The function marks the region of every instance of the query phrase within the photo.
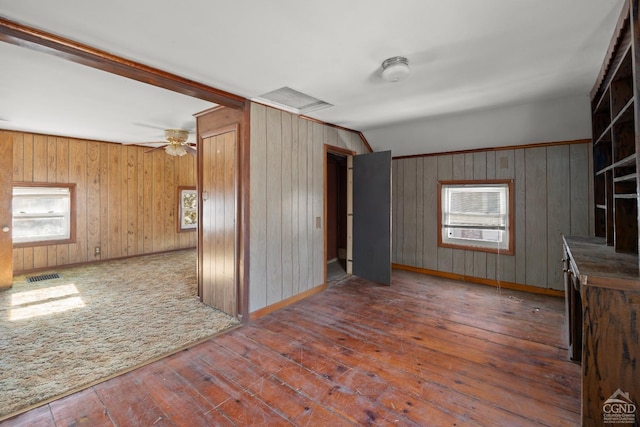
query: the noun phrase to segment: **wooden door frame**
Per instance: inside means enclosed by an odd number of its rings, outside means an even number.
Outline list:
[[[324,178],[323,211],[324,220],[323,223],[324,230],[323,237],[323,257],[324,261],[323,264],[324,278],[323,282],[326,287],[327,281],[328,246],[327,241],[328,225],[327,221],[328,215],[328,194],[327,155],[332,154],[347,159],[347,248],[347,257],[346,264],[347,274],[352,274],[352,232],[353,228],[352,219],[352,194],[353,189],[352,184],[352,159],[357,153],[351,150],[335,146],[324,144],[323,153],[323,174]]]

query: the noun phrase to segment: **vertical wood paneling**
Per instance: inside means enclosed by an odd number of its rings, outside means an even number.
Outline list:
[[[314,122],[269,107],[251,104],[251,162],[250,169],[251,191],[250,220],[251,226],[249,311],[253,312],[323,284],[325,267],[324,240],[324,145],[329,144],[363,153],[361,140],[355,133]],[[316,226],[318,218],[320,227]]]
[[[291,127],[292,116],[285,113],[282,117],[282,135],[281,183],[282,205],[282,234],[281,238],[282,246],[282,298],[287,298],[293,295],[293,248],[292,241],[294,234],[292,228],[292,181],[294,177],[292,173],[292,125]]]
[[[297,118],[298,128],[298,137],[299,151],[298,160],[300,173],[299,178],[298,216],[299,224],[299,243],[300,257],[299,261],[300,265],[299,283],[297,285],[296,294],[311,287],[311,252],[310,247],[311,243],[309,237],[312,220],[308,210],[310,193],[308,169],[309,171],[309,153],[308,121]]]
[[[313,132],[313,143],[311,147],[313,154],[313,181],[314,185],[313,190],[313,216],[320,219],[321,226],[317,228],[317,221],[314,225],[314,246],[313,269],[313,286],[317,286],[324,283],[324,272],[326,268],[325,260],[324,245],[324,215],[324,164],[325,160],[324,155],[324,145],[322,142],[323,130],[326,126],[315,122],[312,124]]]
[[[88,216],[87,203],[87,143],[72,138],[69,142],[69,182],[76,183],[76,243],[69,245],[70,262],[74,263],[87,262],[87,244],[88,240],[87,233],[87,220]]]
[[[267,304],[272,304],[282,300],[282,187],[281,169],[282,165],[282,113],[275,109],[267,109],[267,139],[268,143],[267,160],[267,174],[266,178],[267,186],[266,192],[267,240]]]
[[[308,216],[309,226],[307,230],[308,252],[308,279],[304,286],[304,290],[312,288],[314,281],[314,270],[315,258],[321,256],[315,246],[315,240],[314,238],[316,223],[314,212],[314,197],[315,186],[313,177],[314,161],[313,149],[314,141],[313,122],[307,122],[307,172],[306,174],[308,195],[307,200],[306,215]]]
[[[122,160],[120,147],[113,145],[108,145],[108,172],[109,176],[108,195],[108,206],[109,216],[108,237],[109,241],[108,246],[108,256],[111,258],[125,256],[122,252],[122,207],[123,203],[122,196]],[[156,235],[160,236],[162,228],[162,222],[160,214],[156,223]],[[157,203],[162,204],[162,197],[156,198]],[[160,245],[156,245],[156,250],[162,250]]]
[[[407,231],[403,240],[402,255],[402,263],[406,265],[416,265],[416,234],[417,210],[416,206],[417,202],[416,169],[416,158],[405,159],[405,166],[402,180],[404,185],[402,186],[403,196],[403,229]]]
[[[126,151],[126,184],[127,190],[126,229],[126,253],[129,255],[135,255],[139,253],[137,244],[138,244],[137,234],[138,224],[137,216],[138,214],[138,186],[137,177],[138,179],[136,164],[137,166],[137,149],[133,146],[123,147]],[[167,187],[167,191],[171,190]]]
[[[415,265],[422,267],[424,258],[424,233],[425,225],[424,210],[425,206],[424,201],[424,158],[416,158],[416,227],[415,231],[416,239],[416,246]]]
[[[444,180],[451,180],[453,177],[453,159],[451,155],[444,155],[442,156],[437,156],[437,179],[441,181]],[[448,248],[437,247],[438,258],[438,270],[445,272],[452,272],[453,268],[453,249]],[[435,223],[435,228],[437,229],[437,223]],[[440,230],[435,231],[440,233]]]
[[[100,255],[95,255],[94,248],[100,246],[101,238],[100,228],[101,208],[101,182],[102,180],[100,166],[100,156],[101,152],[100,147],[100,143],[93,141],[88,141],[86,144],[86,196],[87,208],[85,217],[86,229],[85,233],[87,245],[87,262],[96,259],[100,259]]]
[[[526,283],[534,286],[547,287],[547,257],[545,256],[547,249],[547,161],[546,157],[547,149],[543,147],[525,149],[525,193],[526,215],[526,235],[525,239],[526,251]]]
[[[589,168],[585,167],[589,162],[590,147],[586,144],[576,144],[570,146],[570,189],[568,193],[570,200],[571,217],[570,235],[582,236],[589,235],[589,218],[590,206],[592,206],[589,201],[589,184],[592,182]]]
[[[165,199],[164,195],[160,195],[152,199],[152,210],[154,219],[152,228],[153,236],[153,251],[161,251],[165,250],[165,245],[163,239],[163,232],[165,224],[164,220],[165,216]],[[152,188],[155,188],[165,182],[164,153],[162,153],[160,149],[151,153],[153,163],[152,168]],[[110,195],[110,199],[116,197],[111,195]]]
[[[401,201],[392,206],[392,216],[395,220],[392,224],[392,253],[394,253],[393,259],[398,260],[395,262],[402,262],[403,256],[403,252],[405,234],[404,229],[404,200],[405,198],[403,185],[404,185],[403,177],[407,159],[402,159],[394,164],[392,167],[392,198],[395,193],[397,196],[397,200]]]
[[[547,287],[562,290],[564,287],[562,273],[562,261],[563,256],[562,241],[562,234],[571,230],[571,209],[569,197],[571,185],[570,180],[570,147],[564,144],[563,146],[547,147],[547,212],[552,214],[548,214],[547,221],[547,260],[548,266]]]
[[[423,233],[423,268],[438,270],[438,252],[437,241],[438,237],[437,220],[438,213],[437,208],[437,201],[438,195],[437,191],[438,171],[438,159],[432,156],[423,158],[424,169],[423,178],[423,198],[424,208],[423,212],[424,216],[422,235]]]
[[[517,283],[545,288],[561,289],[562,282],[559,277],[560,269],[555,267],[555,259],[560,259],[555,247],[561,248],[560,233],[587,234],[589,225],[589,144],[558,144],[558,145],[507,150],[489,150],[470,153],[450,154],[393,160],[394,182],[393,206],[394,262],[416,267],[468,275],[478,278]],[[515,204],[514,221],[515,244],[514,255],[495,254],[437,247],[437,181],[452,179],[513,179]],[[417,229],[420,234],[414,250],[411,246]],[[416,161],[415,173],[410,165],[410,161]],[[578,194],[575,198],[568,195],[574,192]],[[416,251],[415,259],[409,251]],[[416,196],[418,187],[421,194]]]
[[[163,216],[165,223],[163,230],[163,239],[164,247],[167,248],[176,247],[176,242],[177,234],[171,231],[171,227],[176,227],[178,202],[177,201],[177,187],[175,186],[176,178],[176,161],[163,153],[165,172],[165,190],[164,195],[165,197],[164,212]]]
[[[144,247],[144,252],[147,253],[153,252],[154,234],[153,222],[154,217],[153,206],[153,197],[152,197],[154,189],[153,182],[153,171],[154,157],[151,153],[143,156],[143,168],[144,172],[143,191],[144,200],[143,198],[144,210],[143,218]]]
[[[515,248],[516,280],[517,283],[526,283],[526,235],[527,231],[526,222],[526,218],[528,214],[526,207],[526,195],[525,174],[526,170],[525,163],[525,149],[518,149],[514,151],[515,176],[515,180],[514,184],[515,188],[515,213],[516,231]]]
[[[291,196],[290,200],[291,206],[291,217],[290,221],[291,233],[291,247],[292,259],[291,257],[292,270],[291,295],[295,295],[299,293],[300,287],[300,234],[301,234],[299,205],[301,172],[302,171],[299,159],[300,146],[299,139],[299,117],[292,117],[291,122]]]
[[[218,293],[223,294],[223,305],[220,307],[224,312],[235,316],[237,312],[236,289],[237,291],[236,276],[236,265],[237,261],[236,257],[237,215],[236,210],[237,186],[237,182],[236,178],[238,169],[236,153],[237,135],[235,131],[224,134],[223,149],[224,156],[223,163],[223,178],[224,210],[223,215],[224,221],[223,225],[224,235],[222,252],[223,272],[223,276],[221,282],[221,288]]]
[[[19,272],[110,258],[154,252],[153,242],[162,239],[155,250],[169,250],[195,246],[196,242],[194,236],[184,241],[177,238],[177,186],[195,185],[194,157],[172,158],[161,152],[154,154],[143,154],[148,148],[16,132],[11,132],[15,146],[19,146],[17,167],[14,171],[14,181],[76,183],[76,241],[70,244],[48,245],[14,249],[14,259],[21,259],[20,265],[15,266],[14,271]],[[184,162],[188,165],[186,174],[176,173],[179,162]],[[154,214],[153,206],[159,199],[165,207]],[[152,172],[162,170],[161,179],[152,180]],[[103,255],[95,256],[93,250],[99,246]],[[149,239],[149,245],[144,247],[145,237]],[[152,224],[160,224],[155,230]]]

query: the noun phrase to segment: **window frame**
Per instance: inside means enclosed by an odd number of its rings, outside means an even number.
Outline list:
[[[510,179],[488,179],[486,180],[448,180],[438,181],[437,192],[438,190],[437,203],[437,225],[438,247],[467,250],[509,255],[514,255],[515,227],[515,210],[514,181]],[[475,187],[480,187],[488,185],[507,185],[507,201],[506,205],[508,210],[507,214],[508,220],[508,243],[507,248],[494,248],[486,246],[478,246],[447,242],[443,241],[443,213],[442,209],[443,205],[443,186],[458,186],[463,185],[467,185]]]
[[[50,246],[54,245],[76,243],[76,183],[55,183],[33,182],[12,182],[12,192],[14,187],[39,188],[43,187],[52,188],[69,188],[69,238],[53,240],[38,240],[26,242],[13,242],[13,248],[19,248],[45,246]],[[12,210],[12,223],[13,221],[13,208]],[[12,196],[12,207],[13,205],[13,194]]]
[[[179,186],[178,189],[178,225],[177,229],[178,233],[187,232],[197,231],[198,225],[198,198],[197,191],[195,186]],[[195,209],[185,209],[184,204],[184,200],[186,195],[195,195],[196,199],[196,205]],[[196,219],[195,223],[189,224],[185,224],[184,219],[184,215],[186,211],[195,211],[196,215]]]

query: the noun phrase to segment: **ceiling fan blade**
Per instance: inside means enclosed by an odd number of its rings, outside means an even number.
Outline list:
[[[144,154],[150,153],[157,150],[162,149],[166,148],[164,147],[166,146],[158,146],[160,147],[155,147],[151,149],[145,151]]]
[[[193,146],[189,145],[184,145],[184,148],[189,154],[196,155],[197,153],[196,149]]]
[[[166,144],[166,141],[156,141],[154,142],[123,142],[122,145],[143,145],[162,144]]]
[[[143,127],[160,130],[163,130],[167,128],[155,125],[138,122],[134,122],[133,125]]]

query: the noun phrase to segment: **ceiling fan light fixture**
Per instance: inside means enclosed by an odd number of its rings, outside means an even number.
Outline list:
[[[164,150],[165,150],[166,154],[173,156],[183,156],[187,154],[187,152],[183,145],[174,143],[173,143],[166,145]]]
[[[385,81],[392,82],[397,82],[402,80],[406,78],[410,73],[409,62],[406,57],[398,56],[386,59],[382,64],[383,71],[382,72],[382,77]]]

